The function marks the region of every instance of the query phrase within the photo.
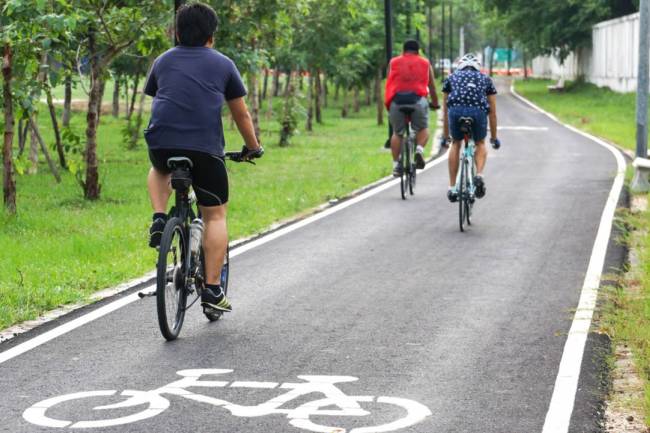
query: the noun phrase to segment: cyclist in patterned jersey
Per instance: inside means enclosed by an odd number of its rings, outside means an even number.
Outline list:
[[[474,120],[473,131],[476,152],[475,156],[477,171],[474,181],[476,188],[476,198],[483,198],[486,193],[486,187],[483,175],[487,157],[487,150],[485,144],[488,116],[490,127],[490,141],[495,149],[501,147],[497,135],[496,95],[497,91],[491,78],[480,72],[481,65],[478,59],[472,54],[467,54],[461,58],[456,71],[444,81],[442,90],[444,94],[443,101],[443,144],[447,144],[450,131],[451,131],[452,146],[449,152],[449,187],[447,195],[450,202],[455,202],[459,199],[456,184],[459,162],[459,157],[461,145],[464,135],[459,126],[458,121],[460,117],[469,117]]]
[[[390,140],[393,160],[393,176],[400,177],[402,168],[399,162],[402,138],[406,129],[406,115],[400,111],[401,107],[407,106],[412,107],[415,111],[410,115],[411,129],[416,132],[416,142],[417,146],[415,156],[416,168],[421,169],[425,167],[423,152],[429,137],[429,108],[438,109],[439,105],[435,85],[434,72],[428,60],[418,54],[420,49],[418,42],[414,40],[407,40],[403,46],[403,54],[391,60],[386,86],[385,105],[389,112],[393,133]],[[427,96],[431,97],[431,105],[427,100]]]

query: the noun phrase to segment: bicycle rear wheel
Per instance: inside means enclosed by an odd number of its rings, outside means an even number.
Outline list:
[[[399,163],[401,168],[400,182],[401,194],[402,199],[406,200],[409,179],[407,153],[405,149],[406,148],[406,144],[403,140],[402,145],[401,154]]]
[[[466,197],[467,193],[466,186],[466,175],[467,177],[466,168],[466,163],[463,156],[462,158],[460,166],[461,171],[459,184],[458,191],[459,215],[459,219],[460,231],[464,233],[464,228],[466,205]]]
[[[414,147],[415,142],[409,139],[409,191],[411,196],[415,195],[414,194],[416,183],[416,175],[417,171],[414,158],[415,156],[415,145]]]
[[[186,282],[187,264],[187,241],[183,222],[180,218],[174,217],[167,222],[162,236],[157,267],[157,309],[159,326],[164,339],[173,340],[178,337],[184,320],[187,296]]]
[[[229,270],[229,248],[228,246],[222,267],[221,275],[220,280],[220,284],[226,296],[228,292]],[[222,311],[211,310],[210,312],[203,312],[210,322],[219,320],[222,317],[223,313]]]

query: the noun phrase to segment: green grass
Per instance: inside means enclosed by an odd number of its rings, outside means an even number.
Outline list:
[[[17,176],[18,210],[16,217],[0,212],[0,328],[29,319],[58,306],[87,299],[93,292],[141,275],[155,267],[155,253],[146,246],[151,211],[144,182],[150,165],[144,143],[135,151],[126,150],[122,144],[121,130],[125,121],[106,115],[101,120],[98,138],[102,189],[102,199],[96,202],[85,201],[73,174],[65,173],[61,184],[55,183],[45,164],[41,162],[38,174]],[[389,174],[391,167],[388,153],[382,150],[388,127],[376,125],[374,107],[366,107],[359,113],[341,120],[339,108],[325,109],[325,125],[316,125],[313,133],[301,132],[286,149],[277,147],[279,125],[271,120],[262,123],[262,141],[268,151],[256,166],[230,164],[231,198],[229,206],[229,228],[231,240],[261,231],[274,222],[284,219],[331,199],[343,196],[353,190]],[[242,141],[225,120],[228,149],[238,150]],[[45,109],[38,120],[47,142],[53,141]],[[82,135],[85,129],[84,113],[75,113],[72,125]]]
[[[642,407],[646,415],[645,423],[650,427],[650,211],[635,215],[629,212],[622,212],[619,223],[622,227],[635,231],[637,236],[632,236],[628,231],[623,238],[628,243],[634,242],[639,254],[639,267],[630,270],[626,285],[603,292],[607,294],[601,313],[601,328],[612,337],[614,345],[627,345],[632,348],[636,365],[645,385],[643,402],[627,402],[632,405]],[[621,94],[586,83],[569,83],[567,91],[560,93],[549,93],[546,87],[553,82],[545,80],[516,81],[516,89],[521,94],[544,109],[556,115],[563,121],[595,135],[600,136],[630,150],[635,150],[636,97],[635,93]],[[627,183],[631,182],[632,172],[628,167],[626,174]]]
[[[626,401],[626,404],[641,410],[645,413],[645,424],[650,427],[650,212],[634,214],[628,211],[621,211],[619,217],[620,225],[628,230],[623,238],[628,244],[632,244],[638,253],[639,265],[631,269],[623,283],[617,287],[606,290],[606,299],[601,315],[601,327],[613,340],[614,345],[623,345],[631,347],[637,369],[644,382],[644,397],[642,401]]]
[[[632,93],[621,94],[587,83],[567,83],[567,88],[564,92],[550,93],[547,89],[547,85],[555,83],[548,80],[531,80],[515,82],[517,92],[524,96],[542,108],[556,115],[563,121],[583,130],[611,141],[625,148],[634,150],[636,137],[636,94]]]

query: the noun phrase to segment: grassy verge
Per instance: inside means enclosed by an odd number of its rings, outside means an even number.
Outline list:
[[[18,214],[12,217],[0,210],[0,328],[34,317],[48,309],[83,300],[91,293],[141,275],[155,266],[155,253],[146,247],[150,210],[145,184],[149,163],[144,143],[135,151],[123,148],[121,133],[125,121],[104,115],[99,130],[99,152],[102,189],[102,199],[96,202],[84,201],[74,175],[65,173],[61,184],[55,183],[45,164],[41,162],[38,174],[18,176]],[[256,166],[230,164],[231,198],[229,209],[229,228],[232,240],[255,233],[275,222],[337,197],[389,174],[390,168],[389,156],[381,149],[386,137],[386,126],[376,126],[374,107],[364,107],[361,112],[341,120],[339,108],[325,109],[323,125],[316,125],[313,133],[303,132],[296,137],[292,146],[283,149],[277,146],[279,125],[273,121],[263,121],[262,141],[268,151]],[[226,125],[229,149],[238,150],[242,140]],[[46,113],[42,110],[40,124],[47,142],[53,141]],[[84,114],[74,114],[72,125],[81,135],[84,130]]]
[[[516,81],[516,91],[544,109],[556,115],[564,122],[579,128],[585,131],[612,141],[625,148],[635,150],[636,98],[635,93],[620,94],[607,89],[599,88],[591,83],[567,83],[567,88],[564,92],[550,93],[546,87],[554,82],[547,80]]]
[[[644,409],[646,416],[645,422],[650,427],[650,211],[634,214],[623,210],[620,216],[620,224],[629,230],[623,240],[638,252],[638,263],[633,264],[621,286],[605,292],[607,296],[601,314],[601,326],[612,338],[615,345],[625,345],[631,347],[634,355],[635,364],[644,383],[644,401],[630,401],[625,404]],[[519,93],[546,110],[556,115],[563,121],[595,135],[603,137],[627,149],[635,150],[635,109],[636,95],[632,93],[620,94],[585,83],[570,84],[568,89],[561,93],[549,93],[546,87],[552,82],[544,80],[531,80],[516,82],[516,88]],[[626,177],[628,184],[631,179],[631,173],[629,169]]]

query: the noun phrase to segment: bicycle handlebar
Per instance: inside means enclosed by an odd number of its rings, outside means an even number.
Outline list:
[[[238,163],[242,162],[246,162],[255,165],[255,163],[252,159],[260,158],[264,154],[264,150],[261,146],[257,151],[251,151],[245,146],[243,146],[242,150],[238,152],[225,152],[225,158]]]

